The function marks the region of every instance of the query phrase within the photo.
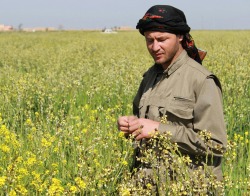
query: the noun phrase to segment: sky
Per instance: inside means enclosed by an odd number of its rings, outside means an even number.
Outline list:
[[[211,29],[250,29],[250,0],[0,0],[0,24],[10,25],[16,28],[20,27],[24,28],[41,27],[51,27],[67,29],[99,29],[126,26],[134,28],[139,20],[152,5],[171,5],[180,9],[185,13],[188,25],[194,30]]]

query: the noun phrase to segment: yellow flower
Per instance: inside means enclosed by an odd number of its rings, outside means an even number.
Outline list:
[[[23,161],[23,158],[20,156],[15,160],[19,163]]]
[[[122,165],[127,166],[128,164],[129,163],[125,160],[123,160],[122,163]]]
[[[149,189],[153,188],[151,187],[153,186],[149,183],[145,186]]]
[[[100,164],[97,159],[95,159],[93,160],[97,167],[101,166],[100,165]]]
[[[86,184],[80,177],[76,177],[78,178],[75,178],[75,181],[78,186],[82,189],[86,189]]]
[[[51,186],[50,186],[48,191],[49,195],[58,195],[59,193],[63,193],[64,189],[61,185],[61,181],[59,179],[53,178],[52,177],[52,182]]]
[[[160,122],[163,124],[168,124],[167,115],[165,115],[161,117]]]
[[[28,118],[25,123],[25,124],[30,125],[32,125],[32,120],[29,118]]]
[[[35,157],[30,157],[32,158],[28,158],[27,163],[27,165],[31,165],[30,166],[35,164],[37,160],[36,159]]]
[[[97,110],[91,110],[92,115],[93,114],[97,114]]]
[[[28,170],[25,168],[21,168],[17,170],[19,171],[19,173],[26,176],[29,174]]]
[[[184,162],[187,163],[188,166],[191,162],[192,164],[192,161],[188,155],[183,157],[184,158]]]
[[[52,167],[55,169],[59,168],[58,167],[58,164],[56,163],[52,163]]]
[[[53,150],[53,152],[59,152],[59,148],[57,147],[56,146]]]
[[[39,117],[39,112],[35,112],[35,116],[38,117]]]
[[[87,129],[85,127],[83,130],[82,128],[82,133],[87,133]]]
[[[95,117],[93,116],[91,116],[89,117],[90,121],[94,122],[95,121]]]
[[[31,129],[32,132],[35,132],[36,131],[36,127],[33,126]]]
[[[6,126],[5,125],[1,125],[1,133],[6,133],[8,131]]]
[[[71,186],[70,188],[70,192],[74,193],[78,192],[77,187],[75,186]]]
[[[51,146],[51,142],[46,140],[45,138],[42,138],[41,143],[42,147],[50,147]]]
[[[0,178],[0,187],[4,186],[5,184],[6,178],[7,177],[3,176],[1,177]]]
[[[123,189],[121,192],[121,196],[130,196],[131,195],[129,190],[127,189]]]
[[[6,145],[4,144],[0,146],[0,148],[3,152],[8,153],[10,152],[10,148]]]
[[[11,190],[9,194],[9,196],[16,196],[17,195],[15,191],[16,190]]]
[[[74,139],[76,142],[80,140],[80,138],[75,136]]]
[[[86,104],[83,109],[86,110],[88,110],[89,109],[89,105],[87,104]]]
[[[27,195],[28,192],[26,188],[20,185],[17,185],[17,192],[21,194],[22,195]]]
[[[121,131],[119,133],[119,137],[122,138],[123,138],[125,133]]]
[[[63,159],[62,162],[64,165],[68,162],[67,161],[66,159]]]

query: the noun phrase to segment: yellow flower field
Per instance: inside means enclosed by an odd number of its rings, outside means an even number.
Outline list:
[[[132,101],[144,72],[151,66],[153,62],[147,51],[143,38],[137,31],[125,32],[119,32],[115,34],[103,34],[99,32],[42,32],[28,33],[22,32],[0,33],[0,186],[0,195],[142,195],[148,195],[152,185],[148,183],[146,191],[136,187],[130,182],[130,169],[133,151],[131,139],[125,139],[122,134],[117,131],[116,122],[118,116],[132,113]],[[185,174],[177,181],[166,181],[163,187],[167,195],[191,195],[195,192],[205,196],[208,191],[207,183],[210,187],[220,188],[220,195],[248,195],[250,191],[250,122],[250,76],[250,31],[191,31],[197,46],[209,52],[202,64],[218,76],[222,84],[223,92],[225,119],[227,124],[228,146],[223,162],[224,182],[217,182],[210,176],[202,176],[197,170],[197,179],[192,179],[187,174],[184,165],[189,163],[188,157],[176,156],[175,145],[166,140],[163,149],[170,149],[171,155],[176,161],[174,166],[177,174]],[[153,160],[153,155],[149,154],[149,158]]]

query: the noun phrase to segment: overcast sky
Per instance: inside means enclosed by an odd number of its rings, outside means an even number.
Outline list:
[[[30,27],[53,27],[57,28],[62,25],[66,29],[95,29],[110,28],[116,26],[128,26],[135,28],[138,21],[152,5],[161,4],[165,4],[172,5],[184,11],[189,25],[192,29],[250,29],[250,0],[166,0],[0,0],[0,24],[11,25],[16,29],[21,23],[23,28]]]

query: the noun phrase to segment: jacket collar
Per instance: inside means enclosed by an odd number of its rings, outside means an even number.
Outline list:
[[[168,76],[172,74],[173,73],[184,64],[186,63],[184,62],[186,62],[188,58],[188,54],[187,54],[186,50],[183,50],[181,53],[174,62],[170,64],[166,70],[164,70],[164,74],[168,75]]]

